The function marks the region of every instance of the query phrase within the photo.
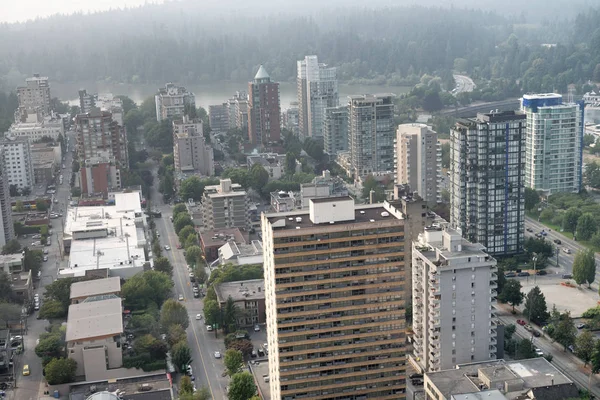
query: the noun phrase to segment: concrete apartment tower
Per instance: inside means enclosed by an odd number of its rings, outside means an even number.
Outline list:
[[[25,138],[7,138],[4,140],[0,141],[0,145],[4,150],[5,155],[4,160],[5,164],[4,169],[10,185],[14,185],[21,189],[24,188],[31,188],[35,185],[34,178],[34,173],[31,152],[31,143]]]
[[[431,372],[453,368],[458,364],[485,361],[496,358],[497,334],[496,300],[497,292],[497,271],[496,260],[485,252],[482,245],[468,242],[444,221],[427,228],[412,245],[413,355],[409,357],[410,362],[420,372]]]
[[[377,172],[391,171],[395,170],[394,161],[394,141],[395,137],[394,114],[394,94],[375,94],[373,95],[357,95],[348,97],[350,167],[355,179]]]
[[[34,74],[33,77],[27,78],[25,86],[17,87],[18,107],[15,113],[15,122],[40,122],[45,116],[50,114],[51,102],[50,86],[48,77],[42,77],[38,74]]]
[[[2,148],[0,148],[0,246],[3,246],[15,237],[12,215],[12,210],[10,192],[10,186],[8,174],[6,172],[6,162],[5,164],[6,151]]]
[[[246,192],[241,185],[232,183],[230,179],[221,179],[219,185],[207,186],[204,192],[202,202],[203,223],[205,230],[209,231],[228,228],[250,229],[251,225],[250,214],[250,200]]]
[[[564,103],[561,95],[553,93],[524,95],[521,101],[521,109],[526,115],[525,185],[548,195],[560,192],[580,192],[582,185],[584,110],[584,102],[572,103]]]
[[[158,93],[155,96],[156,117],[158,122],[171,118],[180,117],[184,115],[186,106],[195,107],[195,97],[193,93],[187,91],[186,87],[179,87],[172,83],[167,83],[165,88],[160,88]]]
[[[357,206],[351,197],[311,199],[309,209],[284,213],[262,214],[262,223],[270,387],[272,399],[331,399],[354,398],[386,400],[405,398],[406,329],[405,322],[405,304],[410,292],[406,286],[408,277],[405,250],[408,243],[406,227],[407,218],[398,202]]]
[[[450,170],[450,224],[459,230],[465,238],[471,242],[482,244],[488,253],[493,256],[512,255],[521,252],[524,241],[524,165],[526,118],[524,113],[509,111],[478,114],[476,118],[459,120],[451,131]]]
[[[261,65],[253,81],[249,82],[248,113],[248,132],[250,142],[261,147],[280,142],[281,128],[281,114],[279,92],[279,83],[272,82],[270,77],[265,68]]]
[[[318,62],[318,57],[315,55],[310,55],[297,62],[297,88],[298,104],[299,126],[300,138],[303,140],[308,137],[315,139],[323,140],[324,132],[325,109],[329,107],[337,107],[339,104],[339,99],[337,75],[337,69]]]
[[[213,176],[215,172],[214,167],[214,156],[212,147],[206,144],[203,132],[203,124],[201,120],[197,119],[190,119],[184,114],[182,118],[173,121],[173,144],[174,166],[175,172],[177,179],[182,178],[182,174],[193,173],[204,176]]]
[[[324,134],[323,140],[324,144],[324,151],[330,155],[335,155],[340,152],[348,150],[348,138],[349,134],[348,119],[348,105],[328,108],[325,111]]]
[[[396,133],[396,184],[407,184],[418,193],[423,200],[429,203],[441,203],[441,193],[439,185],[441,177],[441,147],[437,139],[437,133],[426,124],[399,124]]]

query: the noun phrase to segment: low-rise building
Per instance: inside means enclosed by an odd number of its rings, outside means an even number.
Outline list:
[[[336,176],[332,177],[329,170],[323,170],[322,175],[314,178],[311,183],[301,184],[300,194],[301,200],[301,208],[309,208],[310,199],[326,197],[339,197],[348,196],[349,193],[345,183],[342,179]]]
[[[247,166],[249,169],[255,164],[260,164],[269,174],[270,179],[276,180],[281,178],[285,174],[286,156],[285,154],[269,153],[260,153],[258,154],[254,154],[247,156]],[[301,166],[296,165],[296,172],[301,172]]]
[[[263,252],[262,243],[257,240],[253,240],[248,244],[238,244],[233,240],[229,240],[226,244],[219,248],[218,253],[219,256],[218,261],[220,265],[230,264],[239,265],[263,265]]]
[[[44,137],[48,137],[56,141],[60,135],[64,135],[64,124],[62,118],[54,114],[43,118],[39,121],[36,120],[32,122],[18,122],[11,125],[6,135],[8,137],[18,137],[25,138],[32,142],[38,141]]]
[[[83,302],[87,299],[91,297],[103,295],[114,295],[118,297],[120,296],[121,286],[121,281],[119,277],[111,277],[104,279],[98,279],[76,282],[71,285],[70,292],[70,298],[71,304],[78,304]]]
[[[110,269],[111,276],[118,276],[125,279],[143,271],[148,262],[145,255],[146,240],[145,233],[146,221],[142,212],[141,201],[141,196],[139,192],[115,193],[114,205],[105,204],[92,206],[80,206],[68,208],[64,227],[63,242],[65,253],[70,254],[67,267],[59,271],[59,277],[74,277],[84,276],[87,270],[105,268]]]
[[[79,173],[79,186],[84,194],[89,196],[100,195],[106,197],[109,191],[113,191],[117,189],[121,188],[121,171],[117,164],[115,159],[107,155],[103,157],[96,157],[83,160]]]
[[[242,327],[248,327],[257,324],[263,324],[266,320],[264,284],[264,279],[253,279],[255,280],[237,281],[218,284],[214,287],[218,302],[223,309],[229,297],[231,297],[240,312],[238,319],[238,325]]]
[[[226,133],[230,129],[229,120],[229,114],[228,103],[224,103],[217,105],[209,105],[209,120],[210,126],[212,131],[220,133]]]
[[[272,209],[276,212],[283,212],[292,211],[300,207],[300,200],[298,195],[291,191],[289,192],[281,191],[271,192],[271,205]]]
[[[207,262],[213,262],[219,258],[219,249],[231,240],[240,245],[244,245],[247,243],[247,239],[238,228],[229,228],[227,229],[223,229],[211,231],[205,231],[200,234],[200,243],[202,250]]]
[[[174,398],[172,384],[168,376],[164,372],[156,371],[149,373],[145,372],[139,376],[118,377],[113,379],[88,382],[78,382],[70,385],[69,400],[171,400]]]
[[[66,336],[67,356],[77,362],[76,376],[83,376],[89,381],[107,379],[107,370],[121,368],[123,364],[123,352],[121,346],[121,338],[124,332],[122,303],[121,299],[113,295],[90,297],[78,304],[69,305]]]
[[[33,279],[31,271],[26,271],[24,265],[24,256],[20,253],[16,254],[0,255],[0,269],[4,271],[9,277],[14,300],[23,304],[28,304],[32,302],[33,298]]]
[[[578,397],[578,390],[575,384],[543,357],[513,361],[495,360],[459,365],[455,368],[436,372],[426,373],[424,377],[424,387],[427,400],[460,400],[485,398],[513,400],[530,399],[541,399],[564,400]],[[493,390],[499,390],[504,397],[499,397]]]

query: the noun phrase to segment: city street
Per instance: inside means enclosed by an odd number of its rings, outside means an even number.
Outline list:
[[[36,341],[48,325],[48,320],[40,320],[36,319],[38,311],[34,311],[28,318],[27,324],[28,329],[24,337],[24,354],[15,357],[14,366],[17,389],[7,392],[9,399],[28,400],[37,400],[42,396],[46,386],[43,380],[41,360],[35,353]],[[64,261],[59,250],[59,238],[62,238],[63,219],[52,219],[52,225],[51,246],[45,248],[49,250],[48,261],[42,264],[40,281],[34,280],[34,293],[38,293],[43,302],[44,287],[54,281],[57,277],[59,265],[62,265]],[[72,151],[62,155],[66,157],[64,163],[66,168],[58,173],[64,175],[64,180],[62,185],[57,184],[55,196],[58,202],[53,204],[53,210],[61,209],[66,210],[70,193],[70,181],[72,165]],[[23,365],[30,365],[30,376],[22,376]],[[74,145],[75,136],[69,135],[71,150]]]
[[[203,319],[198,321],[194,318],[198,314],[203,314],[203,298],[194,299],[183,251],[175,248],[179,241],[169,218],[172,214],[172,206],[162,203],[162,196],[157,190],[158,183],[152,187],[153,192],[151,200],[153,207],[162,212],[162,218],[155,218],[157,230],[160,235],[164,255],[169,258],[174,268],[173,276],[174,284],[174,299],[180,294],[184,294],[184,303],[188,311],[190,325],[187,331],[188,343],[192,352],[192,365],[196,387],[205,386],[210,390],[213,399],[225,399],[228,382],[229,378],[221,376],[225,368],[222,359],[215,359],[214,352],[219,350],[223,356],[225,352],[222,332],[217,333],[219,337],[215,337],[215,332],[207,332]],[[171,251],[165,251],[163,245],[170,245]]]

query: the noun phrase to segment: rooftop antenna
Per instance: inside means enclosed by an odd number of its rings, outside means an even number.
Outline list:
[[[574,103],[574,87],[570,86],[569,85],[568,92],[568,103]]]

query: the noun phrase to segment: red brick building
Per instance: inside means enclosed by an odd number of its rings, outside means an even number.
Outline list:
[[[279,83],[271,82],[270,77],[262,65],[261,65],[253,81],[249,82],[249,94],[248,129],[249,139],[252,143],[261,147],[280,142],[281,131],[280,122],[281,114],[279,92]]]

